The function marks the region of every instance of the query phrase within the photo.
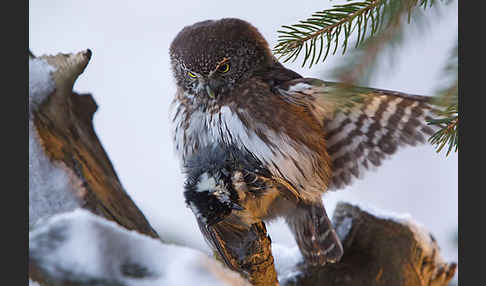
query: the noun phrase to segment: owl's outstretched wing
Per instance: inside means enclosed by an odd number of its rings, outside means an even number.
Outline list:
[[[351,87],[341,88],[337,83],[325,82],[317,79],[305,78],[289,81],[279,87],[280,92],[286,100],[295,104],[307,106],[322,125],[324,130],[328,152],[332,160],[332,176],[329,190],[344,188],[352,183],[353,178],[361,178],[366,170],[381,165],[383,159],[395,153],[399,147],[408,145],[413,146],[426,141],[428,137],[434,133],[434,128],[427,125],[426,119],[431,118],[437,109],[430,104],[430,97],[406,94],[394,91],[357,87]]]

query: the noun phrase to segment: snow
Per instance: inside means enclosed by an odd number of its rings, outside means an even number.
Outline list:
[[[343,241],[345,240],[347,235],[352,227],[352,218],[350,217],[345,217],[342,221],[335,229],[336,233],[341,241]]]
[[[38,135],[33,125],[32,121],[29,121],[29,227],[31,227],[43,218],[47,218],[57,213],[72,210],[79,206],[78,200],[74,195],[76,191],[71,184],[68,174],[69,170],[67,168],[63,169],[49,160],[45,154],[39,142]]]
[[[390,220],[394,221],[398,223],[403,223],[412,220],[412,218],[410,214],[406,213],[398,213],[391,211],[377,208],[365,203],[353,201],[351,202],[345,202],[362,210],[364,212],[366,212],[380,219],[386,220]]]
[[[55,87],[55,82],[50,73],[56,71],[54,67],[48,64],[46,60],[38,58],[34,59],[29,59],[29,113],[31,113],[33,108],[35,108],[41,103],[54,91]]]
[[[31,280],[30,278],[29,281],[29,286],[42,286],[40,284],[36,282]]]
[[[298,263],[303,261],[303,258],[299,249],[297,246],[292,247],[288,247],[284,245],[276,243],[272,243],[272,253],[274,257],[274,263],[278,278],[279,283],[283,284],[284,280],[285,281],[289,282],[289,280],[298,275],[300,271],[295,267]]]
[[[179,246],[163,244],[158,240],[124,229],[113,222],[106,220],[82,209],[77,209],[71,212],[55,215],[44,224],[31,231],[29,235],[29,257],[51,277],[60,281],[68,278],[72,281],[101,281],[107,284],[114,283],[131,286],[170,285],[248,285],[238,274],[227,269],[217,261],[196,250]]]
[[[39,142],[39,137],[32,121],[31,112],[55,90],[55,84],[50,73],[55,70],[52,66],[48,65],[46,61],[42,59],[30,59],[29,62],[29,228],[43,218],[47,218],[54,214],[72,210],[79,206],[78,201],[74,194],[76,191],[72,186],[76,184],[73,180],[74,176],[67,175],[70,171],[66,168],[62,168],[61,164],[51,162],[45,154],[43,149]]]

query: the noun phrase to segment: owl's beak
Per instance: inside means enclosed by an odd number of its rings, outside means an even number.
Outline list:
[[[214,92],[208,84],[205,86],[206,90],[206,91],[208,95],[211,99],[214,99],[216,97]]]

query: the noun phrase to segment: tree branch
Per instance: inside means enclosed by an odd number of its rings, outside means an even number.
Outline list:
[[[30,227],[57,213],[80,207],[113,221],[127,228],[155,238],[159,237],[123,188],[106,153],[97,137],[92,124],[92,119],[97,106],[92,96],[88,94],[81,95],[72,91],[73,83],[86,67],[91,56],[91,50],[74,54],[59,54],[55,56],[30,57],[29,62],[29,210],[29,221]],[[36,281],[40,280],[35,264],[29,263],[29,277]],[[48,188],[43,188],[51,179],[58,183]],[[55,192],[55,188],[60,188],[59,193]]]
[[[55,91],[47,96],[37,107],[31,110],[31,118],[38,140],[46,155],[53,163],[66,169],[72,179],[80,183],[76,187],[79,200],[79,206],[88,209],[94,213],[115,221],[126,228],[135,230],[153,237],[159,237],[123,188],[106,153],[97,137],[92,124],[92,119],[97,107],[96,103],[90,94],[77,94],[71,90],[76,79],[83,71],[87,65],[91,56],[91,50],[72,55],[60,54],[55,56],[44,56],[35,60],[45,60],[48,64],[56,69],[52,74],[55,85]]]
[[[239,226],[239,224],[222,221],[214,226],[211,231],[219,242],[218,248],[225,254],[226,260],[215,252],[215,256],[222,262],[226,263],[231,269],[238,272],[254,285],[262,286],[277,285],[278,282],[271,250],[271,240],[267,233],[264,222],[254,224],[248,229]],[[220,235],[226,238],[233,237],[233,239],[221,240]]]
[[[336,207],[333,217],[333,222],[344,247],[344,255],[340,263],[327,265],[321,268],[310,269],[300,265],[296,267],[298,274],[285,281],[280,281],[282,285],[324,285],[328,286],[337,285],[358,285],[389,286],[400,285],[443,286],[447,285],[454,275],[456,268],[456,263],[445,263],[440,254],[440,249],[432,235],[427,231],[409,219],[381,216],[347,203],[339,203]]]
[[[97,106],[91,95],[82,95],[72,92],[74,82],[88,64],[91,54],[90,50],[73,55],[48,56],[29,59],[29,219],[34,224],[58,213],[81,207],[129,229],[151,237],[159,237],[123,188],[106,153],[100,143],[93,128],[92,119]],[[224,244],[223,249],[230,259],[230,264],[254,285],[277,285],[277,272],[280,278],[280,285],[415,285],[446,286],[453,276],[456,268],[456,263],[445,263],[440,256],[438,244],[429,233],[409,220],[383,217],[349,204],[341,203],[336,208],[333,221],[344,247],[344,256],[339,263],[317,268],[308,268],[295,257],[295,265],[293,270],[282,273],[275,270],[270,238],[263,223],[255,224],[248,230],[231,230],[243,240],[233,240],[234,245]],[[50,286],[48,273],[40,271],[34,260],[29,261],[29,277]],[[52,188],[42,189],[42,183],[53,179],[62,186],[61,190],[69,196],[53,196]],[[37,194],[40,198],[49,197],[50,205],[44,206],[33,200]],[[35,71],[51,70],[49,78]],[[81,282],[77,285],[91,285]],[[41,172],[44,167],[47,171]]]

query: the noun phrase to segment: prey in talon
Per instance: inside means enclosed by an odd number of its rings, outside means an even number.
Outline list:
[[[251,243],[255,236],[252,232],[252,225],[262,221],[267,221],[282,215],[289,210],[296,212],[303,211],[298,197],[283,184],[276,179],[272,175],[257,158],[239,149],[218,144],[213,144],[201,149],[187,160],[184,168],[186,179],[184,195],[187,205],[195,215],[200,229],[209,245],[220,255],[229,267],[238,270],[238,265],[234,265],[233,260],[227,250],[232,244],[242,248]],[[337,239],[327,216],[323,218],[312,211],[321,211],[324,216],[326,210],[312,208],[309,214],[302,213],[297,215],[306,217],[311,221],[315,219],[320,221],[310,224],[321,226],[320,230],[309,227],[306,231],[323,241],[327,239],[330,246],[327,255],[331,256],[333,250],[342,253],[340,245],[333,242]],[[320,255],[315,258],[315,264],[324,263],[318,259],[326,256]],[[324,238],[318,233],[325,234]]]

